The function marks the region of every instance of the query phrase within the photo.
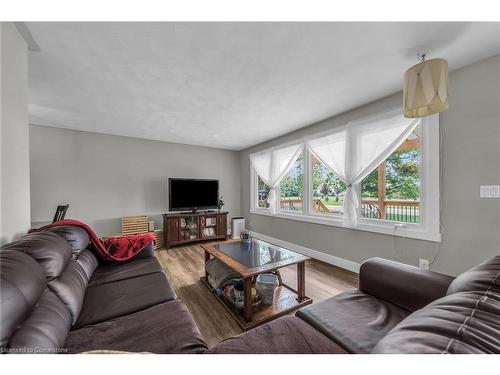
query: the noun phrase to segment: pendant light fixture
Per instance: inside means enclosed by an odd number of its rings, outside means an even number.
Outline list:
[[[438,58],[425,60],[426,54],[416,56],[421,62],[407,70],[404,76],[403,94],[404,116],[408,118],[418,118],[428,116],[448,109],[448,64],[447,60]]]

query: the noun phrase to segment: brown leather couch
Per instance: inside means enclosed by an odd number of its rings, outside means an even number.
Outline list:
[[[151,246],[129,262],[103,263],[93,254],[86,232],[74,227],[59,227],[40,233],[28,234],[20,240],[6,245],[0,251],[1,282],[0,347],[2,352],[68,352],[72,353],[103,349],[139,352],[168,353],[479,353],[500,353],[500,255],[470,270],[455,278],[395,262],[374,258],[362,263],[359,276],[359,289],[345,292],[333,298],[305,307],[292,316],[286,316],[224,341],[209,350],[185,305],[178,300],[154,255]]]
[[[281,318],[238,336],[227,339],[208,351],[208,353],[439,353],[500,353],[500,255],[454,278],[403,264],[377,258],[370,259],[362,264],[359,276],[359,290],[346,291],[333,298],[305,307],[292,316]]]
[[[202,353],[208,348],[186,307],[176,296],[154,254],[152,245],[145,249],[133,259],[127,262],[107,263],[98,260],[92,251],[88,235],[80,228],[68,226],[53,228],[43,232],[28,234],[18,241],[3,246],[0,252],[1,279],[0,344],[1,351],[5,353],[71,353],[98,350],[112,350],[161,353]]]

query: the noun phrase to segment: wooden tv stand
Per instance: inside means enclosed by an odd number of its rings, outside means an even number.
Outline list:
[[[167,249],[175,245],[191,243],[200,241],[217,240],[227,240],[227,218],[228,212],[200,212],[198,213],[169,213],[163,214],[164,242]]]

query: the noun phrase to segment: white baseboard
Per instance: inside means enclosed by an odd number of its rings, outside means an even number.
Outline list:
[[[310,257],[339,267],[359,274],[360,264],[358,263],[341,258],[315,250],[311,249],[292,243],[286,241],[262,234],[257,232],[251,231],[252,236],[267,242],[283,247]]]

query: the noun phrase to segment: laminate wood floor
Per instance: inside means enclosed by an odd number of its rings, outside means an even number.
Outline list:
[[[166,272],[169,280],[177,295],[186,305],[191,313],[207,343],[211,347],[224,339],[241,333],[242,331],[237,324],[215,297],[200,281],[200,277],[204,275],[204,253],[202,248],[198,245],[157,250],[156,255]],[[317,260],[308,260],[306,264],[306,295],[312,298],[315,303],[336,295],[347,290],[356,288],[358,284],[357,274]],[[283,282],[296,289],[296,265],[280,269]]]

